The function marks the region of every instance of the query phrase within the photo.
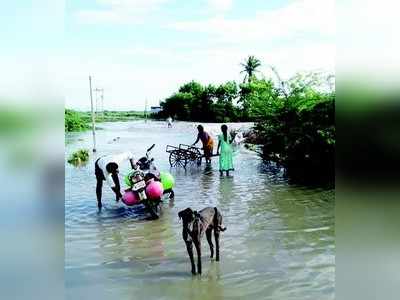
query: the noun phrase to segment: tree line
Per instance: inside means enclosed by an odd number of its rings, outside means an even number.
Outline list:
[[[251,55],[243,65],[245,74],[244,82],[239,84],[234,81],[229,81],[218,86],[210,84],[208,85],[203,85],[195,81],[191,81],[181,86],[176,93],[173,94],[160,103],[162,110],[154,117],[159,118],[166,118],[170,116],[178,120],[206,122],[227,122],[246,121],[250,119],[247,110],[245,96],[242,92],[251,81],[255,79],[254,75],[261,64],[259,60]]]
[[[254,129],[257,137],[257,143],[262,145],[264,158],[284,166],[294,176],[306,177],[310,175],[330,181],[334,180],[335,118],[335,102],[334,79],[333,75],[314,73],[297,74],[288,80],[282,80],[275,68],[271,68],[275,76],[274,80],[257,75],[262,62],[253,56],[249,56],[242,64],[244,76],[243,82],[238,83],[231,81],[218,85],[203,85],[195,81],[191,81],[183,85],[173,94],[160,103],[163,110],[155,116],[159,118],[166,118],[170,116],[178,120],[204,122],[224,122],[251,121],[255,123]]]

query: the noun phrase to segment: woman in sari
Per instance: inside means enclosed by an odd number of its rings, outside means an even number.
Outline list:
[[[213,151],[213,140],[210,135],[206,132],[205,132],[203,127],[202,125],[198,125],[197,127],[198,131],[198,135],[196,140],[193,144],[193,146],[201,140],[201,141],[203,145],[204,154],[206,161],[206,163],[211,163],[211,158]]]
[[[223,172],[225,171],[226,172],[226,176],[229,176],[229,171],[233,171],[234,170],[233,163],[233,152],[231,144],[232,144],[233,140],[229,138],[228,133],[228,129],[227,125],[222,125],[221,128],[222,134],[218,136],[218,140],[217,155],[219,154],[219,167],[220,175],[223,176]]]

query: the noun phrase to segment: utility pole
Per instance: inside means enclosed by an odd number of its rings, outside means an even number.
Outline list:
[[[92,91],[91,76],[89,76],[90,95],[91,107],[92,126],[93,142],[93,152],[96,152],[96,145],[95,128],[95,122],[94,109],[93,104]]]

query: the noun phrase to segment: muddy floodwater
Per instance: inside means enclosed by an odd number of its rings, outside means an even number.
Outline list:
[[[186,169],[170,167],[165,149],[168,144],[173,145],[193,143],[196,136],[195,123],[177,122],[169,129],[164,122],[131,121],[115,123],[99,124],[104,129],[97,131],[97,155],[91,155],[88,165],[77,168],[65,163],[65,275],[67,299],[139,299],[143,300],[158,299],[311,299],[315,300],[334,299],[335,248],[334,223],[334,191],[289,184],[282,176],[282,171],[266,167],[256,154],[242,147],[235,148],[234,161],[235,170],[232,177],[220,177],[218,170],[218,157],[213,158],[211,166],[191,166]],[[98,156],[130,150],[138,158],[144,155],[146,147],[156,144],[152,154],[159,169],[170,171],[176,179],[175,201],[164,200],[160,219],[147,222],[145,212],[141,206],[130,208],[115,202],[114,194],[105,183],[103,190],[103,211],[98,212],[95,191],[94,161]],[[221,234],[221,262],[216,262],[208,257],[210,253],[206,239],[202,242],[203,262],[203,275],[191,276],[189,260],[181,234],[182,226],[177,213],[187,207],[199,209],[207,206],[217,206],[222,213],[227,230]],[[66,157],[79,148],[92,149],[92,132],[66,134]],[[204,124],[205,129],[214,135],[219,133],[220,124]],[[128,163],[121,168],[122,176],[130,168]],[[234,124],[236,128],[246,128],[250,124]]]

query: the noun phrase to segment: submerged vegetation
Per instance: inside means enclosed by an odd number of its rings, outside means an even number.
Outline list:
[[[73,166],[78,166],[83,165],[87,163],[89,158],[89,151],[86,149],[81,149],[77,151],[71,154],[71,155],[68,159],[68,163],[75,165]]]

